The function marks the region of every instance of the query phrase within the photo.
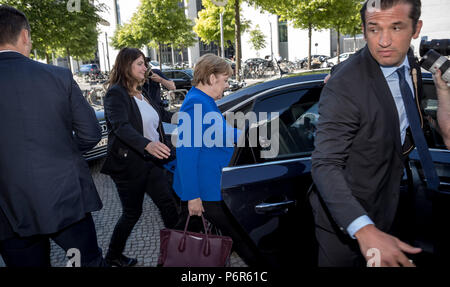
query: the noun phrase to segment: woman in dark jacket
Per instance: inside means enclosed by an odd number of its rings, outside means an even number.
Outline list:
[[[105,259],[109,264],[122,267],[135,265],[138,261],[122,254],[127,240],[142,212],[142,206],[145,193],[149,195],[160,210],[163,221],[167,229],[172,227],[178,222],[178,213],[175,199],[169,187],[167,173],[161,166],[167,160],[171,157],[170,143],[165,141],[161,120],[167,118],[166,111],[140,88],[147,77],[147,66],[144,55],[140,50],[132,48],[124,48],[119,53],[107,84],[108,88],[104,102],[106,122],[109,130],[107,156],[101,172],[110,175],[116,186],[122,205],[122,215],[118,221],[113,232],[108,252]]]

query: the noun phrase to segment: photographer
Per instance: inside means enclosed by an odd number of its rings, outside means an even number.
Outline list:
[[[439,69],[433,77],[436,87],[437,96],[439,104],[437,114],[437,119],[441,129],[442,135],[444,142],[448,149],[450,149],[450,88],[446,82],[441,78],[441,73]]]

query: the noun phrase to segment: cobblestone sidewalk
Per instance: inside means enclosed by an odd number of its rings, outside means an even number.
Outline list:
[[[146,195],[144,200],[142,216],[134,228],[128,240],[124,254],[138,259],[138,267],[155,267],[157,263],[159,252],[159,230],[164,227],[159,211],[148,195]],[[114,226],[121,214],[121,204],[115,186],[110,177],[100,173],[99,171],[102,165],[102,160],[91,163],[91,170],[95,183],[104,206],[100,211],[93,213],[93,218],[96,226],[98,242],[104,253],[106,253]],[[53,242],[51,244],[51,262],[52,266],[63,267],[67,264],[67,259],[63,250]],[[246,267],[242,259],[234,252],[231,257],[231,267]]]

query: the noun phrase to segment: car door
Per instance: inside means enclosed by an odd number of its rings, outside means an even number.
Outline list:
[[[425,264],[435,264],[437,259],[444,259],[450,256],[450,249],[448,245],[450,238],[444,227],[448,225],[448,221],[450,217],[450,152],[446,147],[440,134],[439,125],[437,121],[437,110],[438,104],[434,82],[430,77],[423,78],[423,85],[424,93],[420,103],[424,117],[424,132],[435,167],[441,183],[440,192],[436,193],[429,192],[424,188],[425,184],[425,178],[420,163],[418,154],[416,149],[411,152],[410,157],[411,161],[410,164],[413,175],[415,187],[412,196],[412,208],[409,214],[403,217],[408,218],[410,228],[415,231],[411,235],[413,244],[421,247],[424,251]],[[437,254],[440,258],[435,258]],[[406,226],[408,224],[405,219]]]
[[[310,174],[311,168],[310,155],[314,148],[315,125],[318,119],[318,101],[323,83],[319,81],[302,84],[293,84],[262,93],[246,101],[232,112],[252,112],[257,118],[257,124],[246,122],[245,145],[236,148],[230,166],[224,169],[222,175],[222,194],[225,203],[234,217],[249,236],[259,251],[267,260],[269,264],[276,266],[294,264],[298,266],[315,264],[314,251],[313,223],[307,199],[307,194],[312,182]],[[275,124],[279,127],[279,143],[277,152],[272,146],[276,145],[275,141],[269,144],[273,140],[272,129]],[[266,127],[269,131],[266,136],[263,131]],[[269,114],[276,111],[278,115]],[[269,113],[266,118],[263,113]],[[255,144],[255,134],[257,134],[257,139]]]

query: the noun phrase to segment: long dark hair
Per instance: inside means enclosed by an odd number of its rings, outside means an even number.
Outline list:
[[[145,62],[145,55],[139,49],[133,48],[122,48],[117,56],[115,63],[111,71],[109,79],[105,85],[108,90],[112,85],[117,84],[121,85],[127,89],[130,94],[133,92],[133,87],[137,82],[138,86],[143,84],[143,82],[140,82],[133,78],[131,72],[132,63],[137,59],[142,56]]]

